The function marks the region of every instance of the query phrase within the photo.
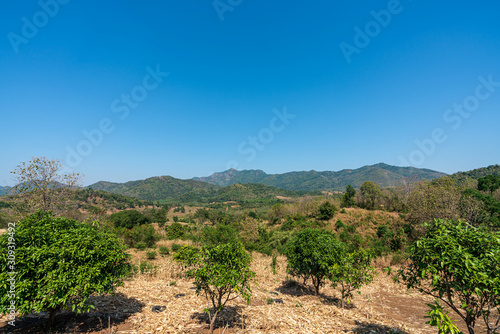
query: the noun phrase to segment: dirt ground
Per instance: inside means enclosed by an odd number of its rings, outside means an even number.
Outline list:
[[[339,293],[327,284],[323,287],[318,297],[308,287],[292,282],[286,273],[286,259],[279,256],[276,276],[270,270],[271,257],[255,253],[252,269],[258,274],[252,286],[253,296],[249,306],[240,297],[228,303],[216,324],[218,333],[346,333],[369,334],[381,333],[406,334],[437,333],[437,329],[426,324],[425,314],[431,298],[406,290],[403,286],[395,284],[386,274],[380,272],[372,284],[361,289],[361,293],[355,296],[351,307],[343,309],[338,306]],[[37,314],[16,319],[15,328],[6,323],[6,317],[0,318],[0,333],[90,333],[94,334],[129,333],[208,333],[208,317],[202,312],[208,305],[203,295],[196,296],[191,279],[184,278],[182,266],[172,262],[171,255],[151,261],[156,267],[152,272],[137,275],[118,288],[116,296],[93,296],[90,301],[96,306],[96,310],[87,314],[79,315],[69,312],[59,314],[52,329],[44,330],[48,314]],[[141,251],[133,256],[135,261],[146,258]],[[163,311],[153,313],[153,306],[166,306]],[[457,321],[463,331],[463,326]]]

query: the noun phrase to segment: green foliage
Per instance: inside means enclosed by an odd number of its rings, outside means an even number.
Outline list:
[[[356,192],[354,188],[350,185],[349,184],[346,188],[345,192],[342,197],[341,203],[341,207],[344,208],[349,207],[353,207],[355,204],[355,200]]]
[[[150,223],[150,219],[146,216],[136,210],[126,210],[114,213],[108,219],[117,227],[124,227],[130,229],[135,226]]]
[[[444,310],[437,300],[436,300],[434,304],[427,303],[427,305],[432,310],[428,310],[426,318],[430,318],[427,324],[438,327],[438,334],[464,334],[453,324],[453,320],[450,319],[448,315],[449,312],[444,311]]]
[[[324,228],[327,224],[323,221],[319,221],[307,220],[307,218],[303,216],[297,214],[297,215],[287,217],[287,219],[282,225],[280,229],[283,231],[289,231],[298,229],[311,228]]]
[[[474,333],[474,324],[479,318],[483,318],[487,329],[487,333],[492,333],[500,328],[494,328],[495,321],[490,321],[493,316],[499,317],[498,313],[492,311],[500,309],[500,271],[498,270],[500,261],[500,234],[477,228],[460,221],[437,220],[426,225],[426,232],[424,237],[414,243],[409,249],[410,259],[408,266],[399,271],[398,279],[406,284],[408,288],[413,288],[437,298],[446,304],[462,318],[466,324],[470,333]]]
[[[341,293],[341,306],[344,307],[352,298],[352,293],[363,286],[372,282],[375,275],[375,269],[370,264],[372,259],[369,253],[363,250],[361,250],[342,257],[339,262],[330,267],[330,279],[333,287],[337,287]]]
[[[98,227],[63,218],[53,216],[49,213],[38,212],[17,223],[15,228],[0,236],[0,313],[7,313],[10,305],[10,279],[15,277],[15,305],[20,314],[37,313],[46,310],[50,312],[49,325],[57,311],[70,305],[75,312],[86,311],[93,307],[85,302],[91,294],[113,293],[115,286],[122,284],[122,278],[130,271],[130,267],[124,245],[115,235],[98,229]],[[15,266],[9,259],[8,243],[13,240],[15,244]],[[16,274],[10,275],[11,265],[14,265]]]
[[[371,181],[365,181],[360,188],[361,206],[369,210],[374,210],[376,207],[377,201],[382,197],[382,193],[379,185],[378,185]]]
[[[145,250],[147,248],[147,244],[145,242],[139,241],[141,242],[137,242],[135,245],[135,248],[138,250]]]
[[[125,243],[131,247],[135,247],[139,249],[138,244],[143,243],[148,247],[153,247],[159,237],[156,232],[153,226],[149,225],[139,225],[130,229],[126,229],[123,234]]]
[[[240,294],[248,304],[251,297],[250,281],[256,274],[249,269],[251,257],[245,250],[243,246],[239,241],[235,243],[221,244],[211,248],[203,248],[199,260],[199,266],[187,273],[190,276],[195,278],[196,294],[203,293],[212,307],[208,312],[210,321],[210,332],[213,334],[214,324],[218,314],[223,308],[229,300],[233,300]]]
[[[156,258],[158,254],[157,253],[157,252],[153,250],[151,251],[146,252],[146,255],[147,259],[152,260]]]
[[[185,229],[183,225],[179,223],[174,221],[171,225],[166,227],[166,235],[167,239],[171,240],[178,239],[182,239],[185,235]]]
[[[177,252],[173,257],[176,261],[183,263],[186,267],[190,267],[198,263],[199,263],[200,255],[201,257],[200,249],[193,246],[183,245]]]
[[[325,201],[318,207],[318,211],[317,218],[321,220],[327,220],[332,219],[338,209],[335,205],[327,201]]]
[[[173,243],[171,247],[173,252],[178,252],[181,248],[182,246],[178,244]]]
[[[478,190],[483,191],[488,191],[492,193],[498,189],[500,188],[500,176],[496,175],[487,175],[477,180],[479,181],[478,182]]]
[[[340,263],[345,254],[345,246],[332,235],[329,231],[325,230],[307,228],[298,232],[296,236],[290,241],[286,254],[288,261],[287,271],[294,276],[301,277],[306,281],[311,277],[316,293],[319,293],[320,286],[324,285],[324,280],[330,277],[330,268],[334,265]]]
[[[227,225],[218,225],[215,227],[204,227],[202,231],[202,235],[201,240],[202,244],[209,247],[218,245],[219,244],[223,244],[235,241],[240,239],[238,234],[236,230],[232,227]]]
[[[160,255],[165,256],[163,255],[168,255],[170,251],[168,247],[166,246],[161,246],[160,245],[159,250]]]

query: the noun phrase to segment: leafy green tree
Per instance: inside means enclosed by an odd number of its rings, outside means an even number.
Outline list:
[[[233,227],[226,225],[218,225],[215,227],[207,227],[203,228],[201,240],[204,245],[209,247],[232,242],[240,239],[237,231]]]
[[[173,222],[171,225],[166,227],[166,235],[169,240],[179,239],[185,236],[185,230],[183,225],[177,222]]]
[[[156,232],[153,226],[148,224],[149,225],[137,225],[130,229],[125,230],[124,237],[125,243],[131,247],[141,248],[143,246],[137,246],[142,243],[147,247],[153,247],[159,238],[159,236]]]
[[[341,259],[345,254],[345,246],[329,231],[322,229],[317,229],[307,228],[298,232],[296,236],[290,241],[287,247],[286,255],[288,259],[288,264],[287,271],[292,275],[303,278],[305,283],[310,278],[312,278],[313,286],[318,295],[320,287],[324,284],[325,279],[331,277],[330,268],[336,264],[341,263]]]
[[[251,257],[245,250],[244,246],[239,242],[218,245],[212,248],[203,248],[200,255],[197,259],[198,263],[197,267],[188,271],[188,277],[194,277],[197,294],[203,293],[211,307],[204,310],[209,315],[210,326],[210,333],[213,333],[217,317],[228,301],[235,299],[240,295],[249,303],[251,296],[250,281],[256,274],[250,270]],[[190,260],[197,257],[187,256]]]
[[[101,230],[97,227],[65,218],[55,217],[49,212],[37,212],[20,221],[6,233],[0,236],[0,313],[7,313],[13,301],[15,308],[21,315],[36,312],[49,311],[49,326],[51,326],[56,313],[69,305],[73,311],[80,312],[87,311],[94,307],[86,303],[88,297],[94,294],[112,293],[117,285],[122,284],[122,278],[130,271],[129,255],[125,253],[125,247],[115,235]],[[11,253],[12,245],[15,245],[15,253]],[[15,278],[14,289],[10,284]]]
[[[325,201],[318,207],[318,211],[317,218],[321,220],[328,220],[332,218],[335,214],[337,210],[337,207],[333,204],[327,201]]]
[[[414,288],[421,292],[429,295],[444,303],[460,317],[466,324],[469,334],[475,334],[475,323],[482,318],[489,334],[497,332],[500,328],[500,272],[499,268],[500,260],[500,233],[477,228],[467,223],[460,221],[435,220],[425,226],[426,230],[424,237],[414,243],[409,250],[409,263],[399,271],[396,279],[406,284],[408,288]]]
[[[57,160],[52,160],[45,157],[33,157],[29,162],[22,162],[11,173],[15,175],[17,184],[13,189],[14,193],[22,194],[28,209],[28,212],[32,213],[37,210],[47,211],[56,209],[56,204],[63,203],[70,191],[75,189],[80,186],[81,176],[79,173],[64,173],[62,164]]]
[[[500,176],[496,175],[487,175],[477,180],[479,181],[478,182],[478,190],[483,191],[489,191],[491,195],[494,191],[495,191],[500,188]]]
[[[341,207],[344,208],[352,207],[355,205],[355,201],[356,191],[351,185],[346,186],[346,190],[342,197],[341,203]]]
[[[361,202],[363,207],[369,210],[375,210],[377,202],[382,196],[382,192],[379,185],[371,181],[365,181],[360,188]]]
[[[366,285],[372,282],[375,275],[375,270],[371,265],[371,260],[372,258],[369,253],[363,250],[360,250],[356,252],[348,254],[341,258],[341,262],[333,265],[330,269],[332,286],[338,288],[341,294],[341,306],[344,307],[352,298],[353,292]]]
[[[117,227],[124,227],[130,229],[135,226],[150,223],[150,218],[136,210],[126,210],[118,212],[112,214],[108,219]]]

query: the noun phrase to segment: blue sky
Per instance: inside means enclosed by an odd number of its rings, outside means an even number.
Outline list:
[[[93,1],[44,0],[9,2],[0,13],[0,160],[0,185],[14,185],[9,173],[20,162],[37,155],[58,159],[70,169],[85,174],[84,185],[103,180],[121,182],[162,175],[184,178],[203,176],[232,167],[240,169],[261,169],[269,173],[303,170],[338,170],[382,162],[395,165],[411,165],[450,173],[500,163],[500,36],[499,3],[488,1],[355,1],[345,2],[327,1],[305,2],[246,0],[186,1]]]

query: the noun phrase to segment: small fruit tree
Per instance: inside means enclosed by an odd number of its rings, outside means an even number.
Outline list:
[[[475,334],[474,326],[478,320],[483,319],[488,334],[497,333],[500,327],[500,233],[474,227],[462,221],[433,220],[434,222],[426,224],[424,237],[415,242],[409,249],[410,259],[408,265],[400,270],[396,279],[406,284],[408,288],[414,288],[421,292],[436,298],[436,305],[431,304],[430,323],[439,326],[440,330],[447,327],[457,331],[455,326],[451,324],[446,315],[437,301],[441,301],[458,315],[466,324],[469,334]]]
[[[250,281],[256,274],[250,270],[251,257],[246,251],[241,242],[221,244],[211,248],[203,248],[199,254],[186,257],[188,265],[195,267],[188,272],[188,277],[194,277],[197,294],[203,293],[207,300],[209,307],[205,310],[208,314],[210,323],[210,333],[213,333],[214,328],[217,317],[228,301],[235,299],[240,295],[249,303],[251,296]],[[198,263],[194,265],[193,260]]]
[[[91,294],[112,293],[117,285],[122,284],[122,279],[130,271],[126,248],[117,237],[94,226],[65,218],[55,217],[49,212],[38,212],[11,226],[8,232],[0,236],[0,314],[10,312],[13,304],[20,315],[35,312],[49,311],[49,328],[57,312],[62,309],[70,306],[73,311],[80,312],[89,311],[93,306],[85,303]]]
[[[293,275],[304,279],[304,283],[311,277],[316,294],[318,294],[321,286],[324,285],[325,279],[331,277],[330,268],[336,264],[341,263],[341,259],[345,256],[345,245],[341,242],[329,231],[322,229],[317,229],[307,228],[300,231],[290,242],[287,247],[286,255],[288,259],[288,272]]]
[[[345,307],[346,303],[351,300],[354,292],[364,285],[366,285],[372,282],[375,275],[375,270],[371,265],[371,256],[366,250],[360,250],[355,252],[345,255],[338,264],[334,264],[330,269],[332,286],[337,288],[341,294],[341,307]]]

